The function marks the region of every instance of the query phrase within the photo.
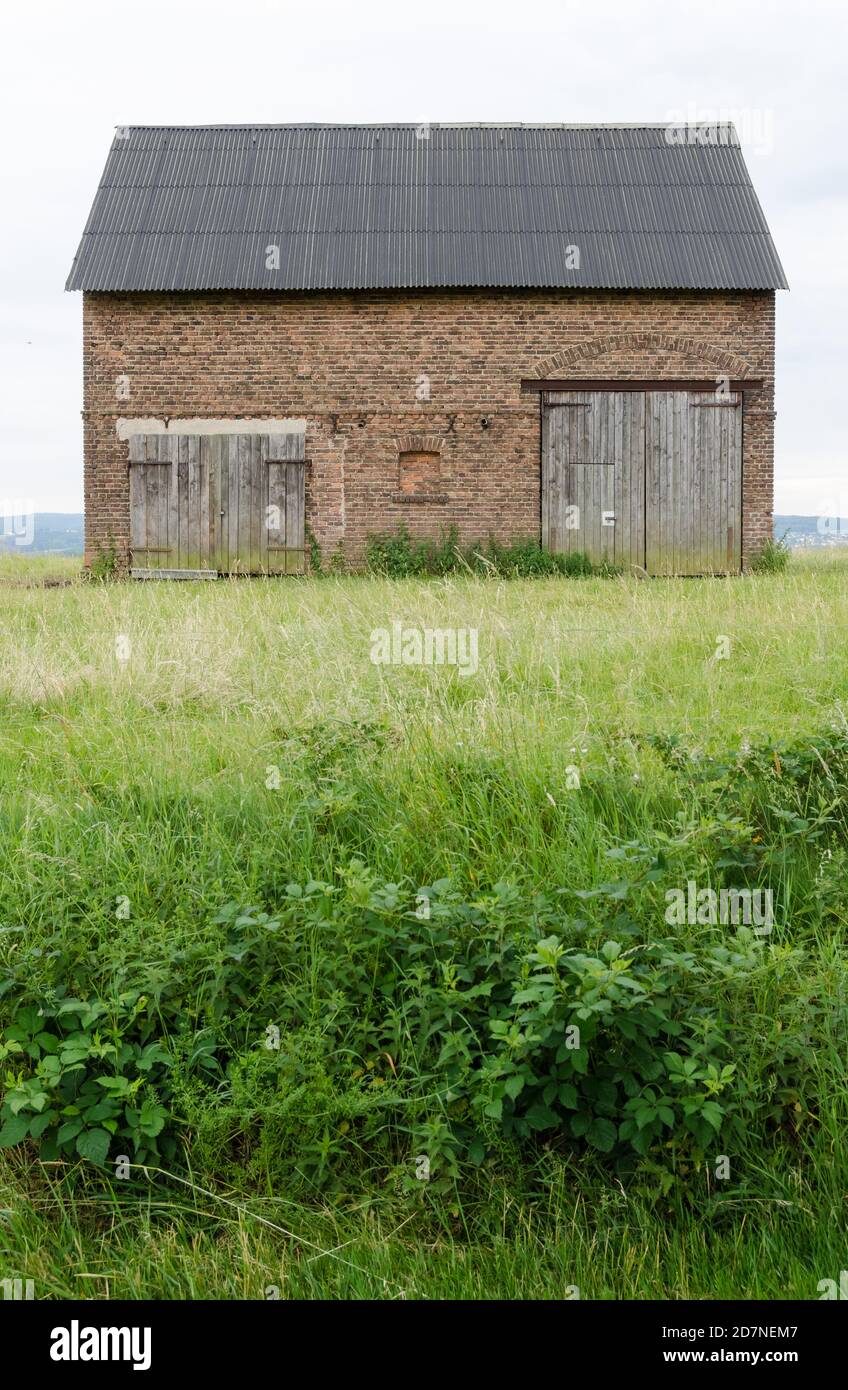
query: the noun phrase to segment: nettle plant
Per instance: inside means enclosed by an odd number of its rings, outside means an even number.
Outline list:
[[[169,1081],[170,1055],[154,1035],[155,1023],[148,1014],[146,996],[128,992],[110,1003],[63,998],[51,1006],[28,1004],[17,1009],[10,1024],[0,1036],[0,1064],[3,1068],[3,1102],[0,1112],[0,1147],[9,1147],[30,1140],[37,1143],[41,1160],[78,1157],[102,1166],[112,1153],[129,1152],[137,1162],[174,1154],[175,1141],[162,1133],[170,1114],[164,1102],[170,1094]]]
[[[672,1133],[702,1150],[712,1143],[733,1111],[723,1094],[734,1078],[735,1066],[722,1060],[718,1038],[708,1029],[690,1029],[676,1015],[675,1000],[691,995],[691,978],[701,972],[693,956],[664,943],[626,948],[619,941],[607,940],[596,956],[565,948],[556,936],[541,940],[526,959],[524,977],[513,996],[511,1017],[491,1020],[489,1027],[499,1049],[482,1067],[475,1105],[507,1133],[523,1138],[535,1131],[564,1131],[606,1155],[623,1146],[642,1156]]]

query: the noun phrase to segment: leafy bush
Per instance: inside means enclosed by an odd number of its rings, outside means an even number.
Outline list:
[[[532,1131],[563,1130],[606,1154],[622,1143],[643,1154],[666,1133],[689,1134],[704,1149],[722,1127],[727,1109],[716,1100],[733,1077],[735,1066],[723,1064],[717,1037],[712,1050],[664,1051],[663,1047],[688,1032],[675,1001],[692,996],[690,976],[704,970],[693,955],[674,950],[670,943],[625,950],[620,942],[607,940],[596,955],[566,950],[556,936],[540,941],[527,958],[533,972],[513,994],[513,1018],[491,1020],[490,1027],[502,1050],[483,1068],[488,1084],[476,1101],[509,1132],[526,1138]]]
[[[548,1136],[604,1154],[644,1154],[666,1138],[702,1149],[735,1117],[734,1070],[710,995],[723,976],[710,951],[682,952],[670,941],[636,945],[608,939],[594,952],[563,942],[577,930],[556,900],[537,897],[528,920],[527,904],[506,884],[487,902],[468,902],[445,881],[413,892],[375,879],[356,860],[345,870],[344,885],[292,884],[275,914],[230,903],[216,916],[217,947],[175,952],[169,966],[169,993],[159,1001],[158,1027],[144,997],[130,991],[111,1006],[65,999],[53,1007],[20,1008],[2,1038],[7,1071],[0,1146],[36,1140],[42,1157],[76,1154],[98,1163],[125,1149],[140,1163],[162,1151],[173,1157],[178,1129],[190,1123],[208,1157],[258,1173],[269,1169],[316,1186],[334,1182],[358,1151],[390,1168],[410,1142],[428,1153],[435,1178],[454,1179],[463,1159],[477,1165],[503,1139]],[[163,1018],[178,1033],[190,997],[191,1028],[164,1047]],[[752,966],[743,954],[733,969],[736,984]],[[618,911],[617,927],[636,930]],[[416,915],[423,900],[432,916]],[[560,935],[545,934],[555,921]]]
[[[537,900],[538,924],[528,927],[514,890],[501,884],[491,905],[467,903],[445,880],[413,894],[377,880],[356,860],[346,870],[344,891],[319,883],[289,886],[288,899],[275,914],[231,904],[218,914],[223,952],[201,1003],[214,1028],[225,1085],[217,1084],[214,1109],[194,1087],[190,1104],[192,1124],[221,1163],[221,1137],[240,1132],[239,1166],[306,1174],[313,1185],[331,1181],[355,1150],[367,1147],[371,1161],[397,1162],[404,1134],[427,1153],[435,1176],[454,1176],[462,1159],[478,1164],[502,1137],[526,1140],[549,1130],[578,1148],[643,1154],[666,1133],[689,1147],[707,1145],[735,1109],[720,1098],[735,1072],[707,1003],[703,985],[712,963],[662,942],[638,948],[607,940],[596,955],[541,934],[552,918],[568,931],[571,924],[555,901]],[[304,932],[320,965],[322,1006],[319,1024],[310,981],[300,962]],[[273,1048],[268,1044],[282,988],[289,1003]],[[431,918],[416,916],[415,900],[429,903]]]
[[[605,859],[623,876],[585,889],[534,891],[504,882],[471,891],[445,878],[429,884],[385,881],[356,856],[340,862],[333,882],[306,878],[279,888],[264,905],[229,902],[186,934],[162,934],[151,956],[112,949],[10,950],[0,973],[1,1146],[32,1143],[42,1157],[175,1159],[179,1140],[190,1136],[192,1163],[226,1181],[284,1185],[287,1192],[350,1191],[369,1169],[381,1182],[409,1173],[410,1155],[427,1155],[433,1193],[472,1179],[477,1166],[550,1148],[612,1164],[622,1173],[647,1165],[654,1176],[749,1140],[792,1143],[821,1121],[821,1038],[837,1058],[845,1055],[848,960],[834,939],[825,988],[801,945],[709,924],[675,934],[663,922],[662,889],[692,877],[709,884],[815,882],[803,909],[842,928],[848,822],[848,741],[838,732],[793,747],[763,746],[713,757],[700,756],[667,737],[650,742],[686,795],[672,802],[666,831],[609,845]],[[317,834],[341,814],[358,816],[350,775],[359,759],[382,756],[388,735],[381,724],[328,722],[286,734]],[[504,767],[463,763],[464,791],[476,775],[483,794],[515,799]],[[621,811],[614,772],[575,794]]]
[[[103,1165],[115,1140],[128,1149],[139,1163],[164,1151],[172,1156],[176,1148],[173,1138],[162,1134],[170,1114],[163,1102],[170,1093],[168,1072],[172,1060],[159,1038],[155,1019],[147,1012],[147,1000],[136,994],[127,994],[111,1003],[62,998],[55,1005],[19,1006],[0,1038],[0,1062],[5,1063],[4,1099],[0,1114],[0,1147],[12,1146],[26,1139],[37,1141],[42,1159],[76,1156]]]

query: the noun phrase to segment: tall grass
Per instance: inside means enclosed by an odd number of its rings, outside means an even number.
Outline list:
[[[338,930],[357,931],[351,861],[408,894],[447,877],[465,902],[492,904],[498,884],[511,886],[516,924],[540,895],[586,923],[587,940],[601,940],[617,910],[613,899],[579,897],[622,875],[634,880],[627,907],[645,940],[662,933],[662,888],[694,873],[705,887],[725,881],[719,858],[755,840],[768,848],[767,877],[781,910],[777,930],[742,990],[744,1029],[731,987],[723,1004],[747,1084],[767,1095],[783,1037],[804,1043],[803,1125],[754,1121],[733,1154],[733,1180],[720,1189],[701,1160],[668,1186],[662,1152],[630,1179],[574,1143],[505,1144],[477,1171],[423,1195],[391,1167],[398,1119],[326,1189],[303,1156],[284,1179],[271,1159],[262,1168],[235,1121],[192,1107],[179,1163],[122,1185],[71,1161],[43,1165],[30,1146],[0,1151],[0,1274],[37,1279],[42,1296],[260,1297],[273,1285],[285,1296],[558,1297],[575,1284],[583,1297],[816,1296],[816,1283],[844,1265],[844,927],[844,809],[838,788],[767,771],[741,783],[729,771],[750,747],[806,748],[843,737],[848,648],[836,638],[848,619],[848,566],[830,558],[736,581],[497,580],[453,575],[430,581],[365,578],[40,588],[0,582],[0,777],[0,976],[46,983],[57,951],[94,994],[111,991],[131,967],[165,989],[180,951],[214,959],[222,944],[214,918],[226,902],[278,908],[292,883],[348,884]],[[398,620],[406,626],[479,629],[479,670],[372,664],[371,633]],[[302,1009],[318,1023],[329,1006],[323,972],[330,958],[304,934],[297,965]],[[642,882],[625,846],[665,855],[665,878]],[[729,938],[685,927],[680,943],[696,951]],[[232,1116],[233,1077],[221,1082],[220,1115]],[[130,919],[115,917],[120,897],[130,901]],[[0,994],[0,1025],[15,996]]]

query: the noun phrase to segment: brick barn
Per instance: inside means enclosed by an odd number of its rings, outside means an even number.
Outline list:
[[[462,540],[527,538],[650,574],[733,573],[749,565],[772,530],[775,290],[787,284],[732,127],[459,125],[119,127],[66,287],[83,292],[86,561],[114,545],[119,563],[136,576],[299,571],[315,537],[325,562],[337,553],[357,565],[369,535],[405,528],[419,536],[456,526]]]

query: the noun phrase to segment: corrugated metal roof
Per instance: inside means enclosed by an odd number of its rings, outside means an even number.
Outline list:
[[[66,288],[99,291],[297,290],[450,287],[552,287],[638,289],[786,289],[786,280],[732,127],[471,125],[368,126],[290,125],[118,128]]]

